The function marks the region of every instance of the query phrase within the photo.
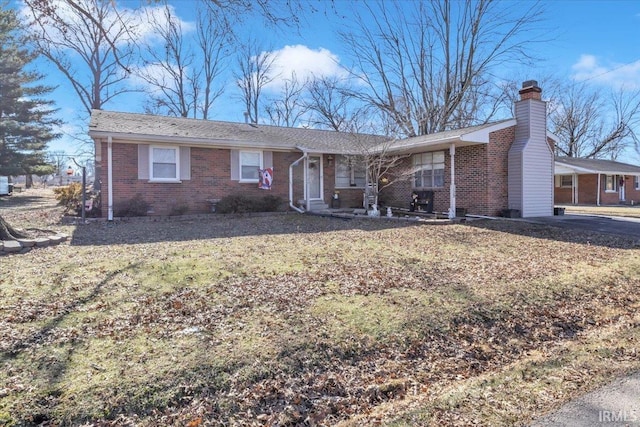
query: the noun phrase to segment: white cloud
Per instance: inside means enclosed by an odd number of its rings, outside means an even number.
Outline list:
[[[132,40],[139,41],[158,41],[157,32],[150,23],[153,18],[162,25],[166,20],[163,6],[145,6],[135,9],[118,7],[114,1],[113,3],[106,3],[105,7],[109,8],[104,21],[104,26],[116,43],[124,43]],[[65,0],[51,0],[51,6],[61,20],[71,24],[71,28],[83,28],[82,22],[89,19],[74,9]],[[55,42],[63,42],[68,38],[68,34],[63,33],[50,18],[46,30]],[[192,31],[195,27],[192,23],[180,20],[175,13],[174,6],[168,6],[173,19],[178,20],[184,32]],[[94,0],[80,0],[78,5],[93,15],[97,17],[96,6]],[[27,22],[33,21],[33,17],[28,7],[23,4],[19,11],[21,18]],[[128,27],[128,31],[122,31],[123,22]],[[34,31],[38,31],[37,26],[28,26]],[[118,33],[122,33],[119,37],[115,37]]]
[[[297,80],[301,83],[310,78],[315,77],[330,77],[334,76],[343,77],[347,76],[346,72],[339,66],[339,57],[327,49],[321,48],[315,50],[303,45],[293,45],[271,52],[276,58],[274,62],[272,76],[275,79],[265,88],[274,91],[281,90],[284,85],[284,81],[291,78],[292,73],[295,73]]]
[[[596,56],[583,54],[580,58],[577,63],[572,66],[573,71],[571,78],[577,81],[587,81],[617,89],[622,89],[635,90],[640,89],[640,60],[626,64],[618,64],[614,63],[606,65],[601,64]]]

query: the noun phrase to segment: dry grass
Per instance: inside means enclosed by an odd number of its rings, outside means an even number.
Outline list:
[[[0,424],[181,425],[373,425],[522,425],[613,376],[638,368],[640,257],[632,242],[618,237],[588,235],[520,222],[480,220],[463,225],[424,225],[403,222],[333,219],[295,215],[196,218],[59,226],[59,211],[47,201],[47,194],[22,194],[41,206],[30,210],[16,200],[10,209],[0,200],[1,216],[22,227],[53,228],[73,235],[70,243],[0,260]]]

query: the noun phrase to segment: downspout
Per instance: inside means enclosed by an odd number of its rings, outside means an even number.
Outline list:
[[[456,216],[456,196],[455,173],[455,144],[453,143],[449,147],[451,170],[450,198],[450,206],[448,214],[449,219],[454,219]]]
[[[597,206],[600,206],[600,201],[601,183],[601,177],[600,173],[598,173],[597,178],[597,187],[596,202]]]
[[[304,210],[296,207],[293,201],[294,196],[293,195],[293,169],[299,162],[303,160],[307,157],[307,153],[303,151],[304,155],[292,163],[289,167],[289,206],[294,210],[300,213],[304,213]]]
[[[108,166],[107,171],[108,175],[107,179],[108,191],[108,221],[113,221],[113,181],[112,170],[113,172],[112,163],[112,136],[108,136],[108,145],[107,160]]]

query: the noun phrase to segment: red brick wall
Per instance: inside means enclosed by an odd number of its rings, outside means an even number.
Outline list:
[[[477,145],[457,148],[455,154],[456,207],[466,209],[467,213],[482,215],[497,215],[508,206],[508,183],[507,179],[508,163],[508,152],[515,137],[515,127],[511,127],[490,134],[490,143],[486,145]],[[451,159],[447,148],[445,154],[444,188],[423,189],[434,191],[434,212],[447,212],[450,205]],[[413,180],[407,180],[395,184],[383,192],[390,205],[400,207],[408,207],[413,187]],[[411,158],[407,158],[405,167],[410,167]]]
[[[634,205],[640,203],[640,189],[635,189],[634,184],[634,176],[626,176],[625,182],[626,200],[627,203],[631,203],[633,201]]]
[[[578,176],[578,204],[597,204],[597,174],[584,174]],[[605,192],[604,188],[605,184],[605,177],[601,174],[600,185],[600,204],[604,205],[609,204],[620,204],[620,196],[619,191],[611,192]],[[636,205],[640,200],[640,190],[634,189],[634,180],[633,176],[626,176],[624,181],[625,189],[625,202],[630,204],[632,199]],[[555,203],[564,204],[572,204],[571,188],[563,188],[555,187],[554,198]]]
[[[299,157],[299,153],[273,152],[274,180],[270,191],[259,189],[256,183],[241,183],[231,180],[230,159],[230,150],[210,148],[191,147],[191,179],[176,183],[150,183],[147,179],[139,180],[137,171],[138,157],[138,146],[134,144],[113,143],[113,201],[114,215],[129,200],[138,194],[150,205],[150,215],[168,215],[186,206],[186,213],[203,213],[210,212],[210,205],[206,199],[219,199],[227,195],[240,194],[251,197],[269,195],[279,196],[288,202],[288,171],[289,165]],[[108,184],[106,163],[107,157],[107,143],[102,143],[102,152],[103,166],[102,171],[102,215],[107,217],[108,203]]]

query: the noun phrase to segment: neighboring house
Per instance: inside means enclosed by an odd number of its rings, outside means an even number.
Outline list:
[[[632,165],[609,160],[560,157],[555,159],[555,190],[554,199],[557,204],[618,204],[622,203],[637,204],[640,200],[640,167]]]
[[[150,214],[163,215],[173,212],[210,212],[210,202],[232,194],[252,196],[272,194],[287,200],[291,208],[302,212],[326,208],[334,195],[338,192],[342,207],[363,207],[363,194],[368,186],[364,165],[357,163],[365,146],[368,152],[401,157],[401,164],[395,168],[409,171],[408,179],[396,182],[383,190],[381,196],[387,206],[408,207],[412,191],[433,191],[434,211],[447,212],[452,218],[460,207],[468,214],[499,215],[509,208],[525,216],[553,216],[553,146],[555,138],[546,131],[546,103],[541,100],[541,90],[534,80],[524,83],[515,107],[515,118],[478,126],[393,141],[381,136],[308,129],[154,116],[96,110],[92,111],[89,133],[96,146],[96,170],[101,182],[103,215],[111,220],[121,207],[138,194],[150,205]],[[268,169],[274,176],[268,193],[259,188],[260,172]]]

